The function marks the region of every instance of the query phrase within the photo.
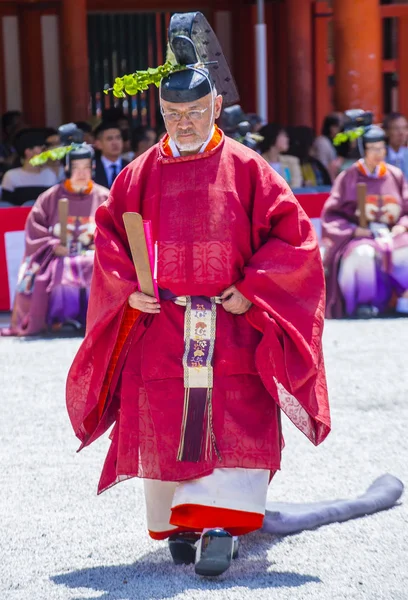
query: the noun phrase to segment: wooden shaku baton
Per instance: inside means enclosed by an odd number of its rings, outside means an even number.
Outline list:
[[[154,297],[155,295],[153,280],[146,240],[142,216],[139,213],[127,212],[123,214],[123,219],[126,232],[137,277],[139,283],[140,291],[147,295]]]
[[[357,183],[357,201],[359,221],[359,226],[363,228],[368,228],[368,222],[366,214],[366,208],[367,186],[365,183]]]
[[[60,228],[60,241],[61,245],[66,246],[67,244],[67,229],[69,209],[69,202],[67,198],[61,198],[58,204],[58,208]]]

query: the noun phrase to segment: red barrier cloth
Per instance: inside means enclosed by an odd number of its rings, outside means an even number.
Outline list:
[[[10,292],[8,280],[7,259],[5,241],[5,235],[7,232],[22,231],[24,230],[26,219],[31,210],[31,207],[11,207],[9,208],[0,208],[0,311],[7,311],[11,309],[10,304]]]
[[[326,201],[330,194],[328,193],[303,193],[297,195],[297,199],[299,203],[302,207],[310,219],[316,218],[320,218],[322,211],[324,205]]]

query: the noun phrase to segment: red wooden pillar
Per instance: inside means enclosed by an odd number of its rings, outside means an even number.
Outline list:
[[[287,32],[287,44],[285,49],[288,57],[288,91],[289,125],[304,125],[313,126],[313,79],[312,56],[312,0],[286,0]]]
[[[20,6],[18,15],[19,21],[20,55],[24,119],[27,124],[40,127],[45,126],[45,102],[43,61],[42,46],[41,11],[35,6],[29,6],[25,4]]]
[[[277,19],[277,5],[270,3],[265,3],[265,20],[267,27],[267,49],[268,89],[268,118],[269,122],[275,122],[277,119],[277,96],[281,93],[281,89],[280,85],[277,85],[277,69],[276,62],[274,59],[278,50],[277,45],[277,41],[275,33],[275,26]]]
[[[1,114],[5,113],[7,109],[6,102],[6,92],[5,69],[4,41],[3,38],[3,14],[0,6],[0,112]],[[0,141],[2,133],[0,130]]]
[[[236,81],[240,97],[240,102],[244,111],[249,112],[256,112],[256,106],[255,58],[255,35],[254,31],[256,20],[256,7],[242,3],[236,3],[232,12],[233,40],[233,53],[234,59],[232,68],[235,81]]]
[[[399,18],[398,23],[398,65],[399,87],[398,110],[405,115],[408,115],[408,15]]]
[[[289,124],[289,109],[288,105],[289,87],[288,58],[286,49],[287,43],[286,6],[280,2],[274,5],[275,20],[272,35],[276,38],[276,42],[273,55],[268,63],[274,61],[276,72],[275,78],[276,86],[276,106],[274,119],[278,123],[285,126]]]
[[[373,111],[377,120],[382,118],[382,26],[379,0],[333,0],[334,51],[335,55],[335,109],[342,111],[353,108],[360,108]]]
[[[328,59],[329,37],[329,22],[331,18],[331,10],[327,2],[319,2],[314,5],[314,17],[313,21],[314,37],[314,45],[313,50],[314,56],[313,60],[314,82],[314,128],[319,134],[324,119],[326,115],[333,111],[329,85],[329,68]]]
[[[72,121],[86,120],[89,115],[89,78],[88,55],[87,14],[87,0],[62,0],[61,7],[62,64],[63,62],[62,78],[65,121]]]

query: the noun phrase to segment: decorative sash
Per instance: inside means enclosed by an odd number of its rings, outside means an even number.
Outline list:
[[[183,360],[185,396],[180,442],[177,458],[180,461],[196,462],[211,459],[214,450],[220,460],[213,429],[212,413],[213,368],[212,363],[214,349],[216,328],[216,304],[221,302],[221,298],[193,297],[175,297],[174,302],[185,307],[184,335],[185,349]]]

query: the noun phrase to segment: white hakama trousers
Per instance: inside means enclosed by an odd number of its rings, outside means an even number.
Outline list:
[[[164,539],[174,533],[182,531],[199,532],[206,528],[221,527],[234,535],[240,535],[261,528],[265,512],[267,492],[271,471],[262,469],[220,468],[213,471],[210,475],[189,481],[173,482],[145,479],[144,484],[148,530],[153,539]]]

